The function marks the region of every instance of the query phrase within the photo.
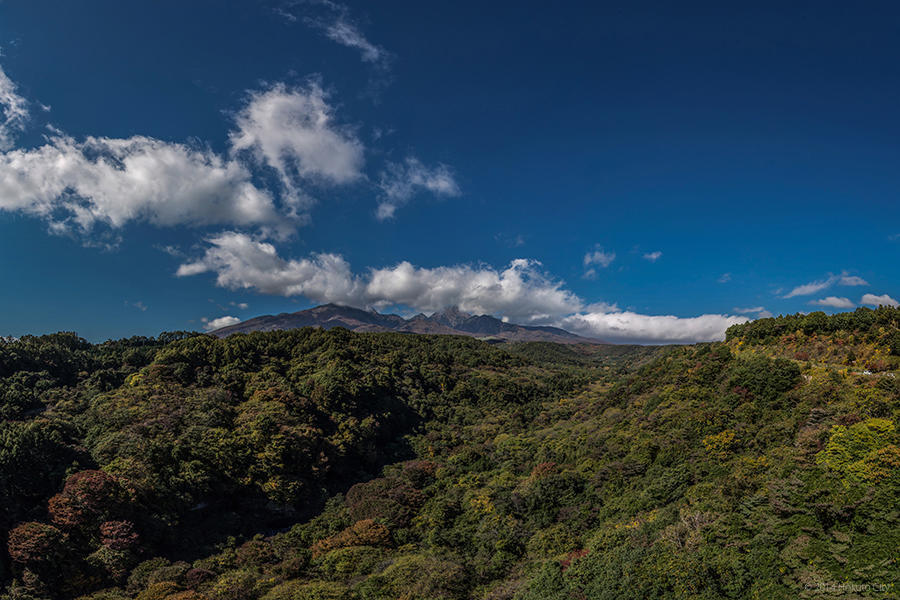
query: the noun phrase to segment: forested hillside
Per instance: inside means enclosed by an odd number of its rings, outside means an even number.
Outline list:
[[[900,528],[900,310],[883,308],[827,317],[823,313],[764,319],[731,328],[724,343],[662,348],[528,344],[493,346],[470,338],[308,329],[215,337],[180,333],[91,345],[69,333],[0,343],[0,536],[6,549],[0,569],[7,599],[86,598],[97,600],[483,599],[550,600],[672,598],[885,598],[897,593]]]

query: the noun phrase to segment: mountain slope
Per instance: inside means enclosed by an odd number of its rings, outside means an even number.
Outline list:
[[[815,313],[757,321],[730,329],[725,343],[670,347],[528,343],[492,345],[461,336],[420,336],[306,328],[223,338],[187,334],[93,345],[66,334],[0,343],[0,508],[0,583],[8,586],[4,600],[298,600],[562,600],[895,598],[900,537],[900,309],[863,310],[831,317]]]
[[[262,316],[213,331],[214,336],[223,337],[236,333],[248,333],[254,331],[267,331],[286,330],[304,327],[319,327],[325,329],[340,327],[357,332],[395,331],[404,333],[462,335],[480,338],[490,338],[506,341],[537,341],[573,344],[582,343],[603,343],[598,340],[577,335],[559,328],[546,326],[528,326],[509,323],[488,315],[471,315],[452,308],[427,316],[421,313],[409,319],[391,314],[381,314],[374,311],[329,304],[297,312]]]

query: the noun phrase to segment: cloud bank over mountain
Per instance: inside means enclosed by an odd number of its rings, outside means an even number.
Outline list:
[[[460,265],[423,268],[404,261],[390,267],[373,268],[356,273],[340,254],[320,253],[297,259],[280,257],[274,245],[239,232],[227,232],[209,238],[202,256],[178,266],[177,275],[183,277],[211,273],[215,275],[217,285],[231,289],[249,289],[257,292],[288,297],[302,296],[316,303],[333,303],[357,307],[406,307],[414,311],[430,313],[454,306],[467,313],[498,315],[518,323],[557,326],[581,335],[617,342],[666,343],[687,343],[722,339],[728,326],[748,321],[747,317],[710,314],[687,318],[668,315],[658,316],[619,310],[615,305],[588,303],[564,287],[564,283],[544,272],[540,262],[522,258],[513,260],[503,270],[484,265]]]

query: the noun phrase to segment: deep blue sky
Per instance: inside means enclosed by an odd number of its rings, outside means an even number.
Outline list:
[[[242,111],[266,91],[323,90],[334,130],[360,147],[359,173],[349,182],[324,182],[319,176],[295,177],[294,183],[316,201],[286,234],[273,235],[245,222],[160,223],[148,211],[126,223],[50,232],[51,215],[26,208],[34,203],[20,188],[0,192],[0,336],[73,330],[93,340],[174,329],[201,329],[204,320],[291,311],[332,299],[411,312],[437,309],[436,299],[412,292],[296,293],[251,277],[230,287],[215,285],[223,264],[208,259],[204,272],[176,278],[178,266],[199,260],[221,232],[236,232],[257,244],[269,243],[281,258],[302,261],[313,253],[339,253],[365,286],[369,268],[392,269],[403,260],[425,269],[457,266],[457,271],[419,273],[425,288],[455,277],[444,299],[463,297],[470,307],[513,318],[562,324],[591,333],[585,320],[570,315],[596,315],[594,334],[611,339],[702,339],[689,320],[647,325],[644,315],[747,315],[815,310],[825,297],[834,305],[860,305],[864,294],[900,298],[897,261],[900,244],[900,36],[900,8],[894,3],[671,3],[385,2],[336,5],[296,2],[6,0],[0,6],[0,66],[27,104],[28,117],[15,127],[10,153],[34,153],[61,134],[90,162],[99,159],[82,145],[87,137],[123,139],[142,136],[232,160],[230,136]],[[412,186],[390,219],[375,218],[393,165],[400,170],[410,156],[427,172],[451,177],[451,190]],[[526,285],[498,303],[479,295],[463,275],[500,272],[518,257],[541,262],[528,268]],[[284,215],[285,189],[270,165],[246,152],[238,160]],[[348,25],[379,57],[330,38],[329,26]],[[569,291],[565,307],[544,308],[536,299],[546,289]],[[36,167],[19,163],[0,171],[0,179]],[[789,296],[792,289],[813,282],[823,283]],[[599,251],[608,261],[585,261]]]

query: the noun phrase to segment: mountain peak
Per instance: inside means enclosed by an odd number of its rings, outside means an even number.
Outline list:
[[[462,311],[456,306],[451,306],[433,314],[430,318],[439,323],[453,327],[455,327],[472,317],[472,315]]]
[[[562,343],[602,343],[597,340],[582,337],[558,328],[525,326],[508,323],[489,315],[473,316],[452,306],[428,317],[421,313],[409,319],[391,314],[382,314],[374,311],[330,303],[297,312],[261,316],[214,331],[214,335],[222,337],[235,333],[292,329],[304,327],[320,327],[326,329],[342,327],[351,331],[362,332],[394,331],[407,333],[460,335],[497,340],[516,341],[542,341]]]

